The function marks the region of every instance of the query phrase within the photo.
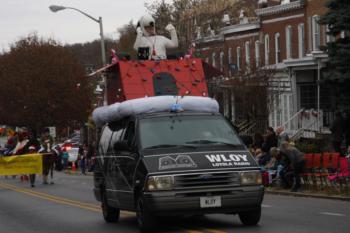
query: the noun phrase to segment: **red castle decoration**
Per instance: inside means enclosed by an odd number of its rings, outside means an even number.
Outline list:
[[[208,90],[206,82],[201,59],[193,58],[184,58],[186,59],[172,60],[165,60],[153,61],[149,60],[145,61],[131,61],[121,60],[111,68],[109,68],[107,82],[107,88],[108,104],[133,99],[161,95],[174,95],[183,96],[187,95],[194,96],[208,96]]]

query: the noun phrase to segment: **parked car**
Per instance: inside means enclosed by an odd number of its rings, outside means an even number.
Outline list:
[[[62,144],[61,145],[61,150],[64,150],[68,152],[69,158],[68,156],[68,161],[69,163],[74,162],[76,162],[78,159],[79,144],[78,143],[74,143],[66,142]]]
[[[72,147],[71,149],[67,151],[69,156],[68,158],[68,162],[76,162],[78,160],[78,156],[79,148],[77,147]]]
[[[68,139],[63,142],[65,143],[80,144],[81,144],[81,137],[80,133],[73,133]]]

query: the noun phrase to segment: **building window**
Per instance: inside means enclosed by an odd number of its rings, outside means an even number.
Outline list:
[[[223,73],[224,67],[224,52],[220,52],[220,69]]]
[[[265,60],[265,64],[266,66],[269,65],[269,58],[270,48],[269,35],[265,35],[264,42],[265,46],[264,44]]]
[[[228,65],[229,75],[231,75],[231,71],[232,57],[232,48],[229,48],[228,51]]]
[[[216,67],[216,54],[214,51],[212,54],[212,66],[215,67]]]
[[[335,37],[334,36],[329,34],[330,30],[330,28],[328,24],[326,27],[326,43],[330,43],[335,41]]]
[[[248,40],[246,43],[245,41],[245,60],[247,68],[249,68],[250,64],[250,44]]]
[[[299,86],[299,90],[300,96],[299,94],[300,102],[300,106],[301,108],[310,109],[314,108],[313,109],[317,108],[317,86],[313,83],[304,83]]]
[[[281,62],[281,52],[280,35],[281,34],[277,33],[275,35],[275,63],[277,64]]]
[[[312,34],[313,50],[315,51],[320,49],[320,26],[318,22],[319,20],[319,16],[316,15],[312,17]]]
[[[240,70],[241,68],[241,63],[240,65],[241,57],[241,48],[239,47],[237,47],[237,70]]]
[[[256,67],[259,67],[260,57],[260,50],[259,41],[256,41],[255,44],[255,57]]]
[[[289,24],[289,26],[287,26],[285,30],[286,36],[286,55],[287,59],[291,58],[292,56],[292,28]]]
[[[290,0],[281,0],[281,5],[288,4],[290,3]]]
[[[346,34],[344,30],[342,30],[340,34],[340,36],[343,40],[346,36]]]
[[[232,62],[232,48],[229,48],[228,51],[228,64],[231,64]]]
[[[304,24],[299,24],[298,27],[298,50],[299,58],[301,58],[305,56],[305,29]]]

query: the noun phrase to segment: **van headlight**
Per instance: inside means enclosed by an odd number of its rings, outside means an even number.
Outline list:
[[[168,190],[172,190],[174,185],[174,177],[172,176],[152,176],[148,178],[146,186],[146,190],[149,191],[155,191]]]
[[[250,171],[248,172],[241,172],[240,175],[241,181],[241,185],[261,185],[262,183],[262,176],[260,171]]]

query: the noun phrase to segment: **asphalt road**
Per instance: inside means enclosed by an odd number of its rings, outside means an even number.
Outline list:
[[[0,177],[0,233],[101,233],[118,232],[125,233],[138,232],[135,214],[128,212],[122,212],[119,223],[108,224],[103,221],[99,203],[95,201],[92,191],[92,176],[70,175],[56,172],[55,185],[42,185],[40,176],[35,188],[30,188],[28,183],[22,183],[17,179]],[[245,227],[240,222],[238,216],[224,215],[210,215],[202,217],[180,218],[168,219],[159,225],[159,232],[170,233],[180,232],[195,233],[202,233],[206,232],[213,233],[261,233],[346,233],[350,232],[350,202],[337,201],[321,199],[270,195],[266,195],[263,205],[263,214],[259,225],[255,227]]]

